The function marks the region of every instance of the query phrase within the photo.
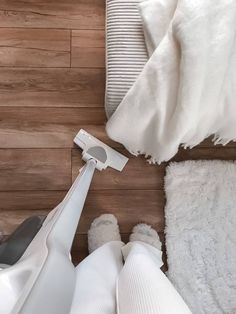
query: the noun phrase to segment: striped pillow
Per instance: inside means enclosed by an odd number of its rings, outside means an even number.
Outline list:
[[[139,0],[107,0],[106,5],[106,85],[105,108],[108,119],[116,109],[125,95],[136,79],[148,59],[144,38],[141,19],[139,13],[138,6]]]

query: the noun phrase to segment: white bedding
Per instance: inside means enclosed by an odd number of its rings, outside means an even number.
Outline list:
[[[210,135],[215,135],[215,143],[225,144],[231,140],[236,140],[236,108],[235,104],[236,90],[236,0],[144,0],[145,6],[141,6],[145,32],[149,49],[151,56],[137,79],[128,92],[107,124],[107,133],[114,140],[121,143],[132,153],[136,155],[140,153],[149,156],[152,163],[160,163],[168,160],[177,153],[179,145],[183,144],[186,147],[193,147]],[[154,52],[150,51],[152,42],[157,45]],[[148,3],[151,7],[147,14]]]

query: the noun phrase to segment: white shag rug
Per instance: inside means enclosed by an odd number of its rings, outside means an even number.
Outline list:
[[[236,314],[236,163],[225,161],[188,161],[177,163],[172,163],[168,166],[165,181],[165,186],[167,202],[165,210],[166,220],[166,240],[169,270],[168,277],[182,296],[194,314]]]

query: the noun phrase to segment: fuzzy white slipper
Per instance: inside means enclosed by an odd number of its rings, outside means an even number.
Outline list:
[[[95,250],[104,244],[111,241],[121,241],[121,237],[120,235],[119,228],[116,217],[114,215],[110,214],[103,214],[95,219],[92,223],[88,232],[88,245],[89,253],[93,252]]]
[[[138,224],[133,228],[132,233],[130,236],[130,242],[137,241],[145,242],[146,243],[155,247],[160,250],[161,250],[162,244],[159,237],[158,233],[149,225],[143,223],[139,223],[141,224]]]

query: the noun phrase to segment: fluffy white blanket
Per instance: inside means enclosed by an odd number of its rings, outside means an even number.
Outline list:
[[[150,58],[137,80],[131,88],[107,124],[107,133],[113,139],[121,143],[133,154],[144,154],[150,157],[150,161],[160,163],[168,160],[177,153],[179,145],[182,144],[186,147],[192,147],[198,144],[207,137],[213,134],[215,143],[225,144],[231,140],[236,140],[236,0],[144,0],[140,5],[140,11],[142,16],[146,41]]]
[[[166,220],[166,240],[169,270],[167,275],[189,306],[193,314],[236,314],[236,234],[235,230],[236,222],[236,163],[221,161],[188,161],[179,163],[171,163],[167,170],[167,174],[165,178],[165,187],[167,202],[165,210]]]

